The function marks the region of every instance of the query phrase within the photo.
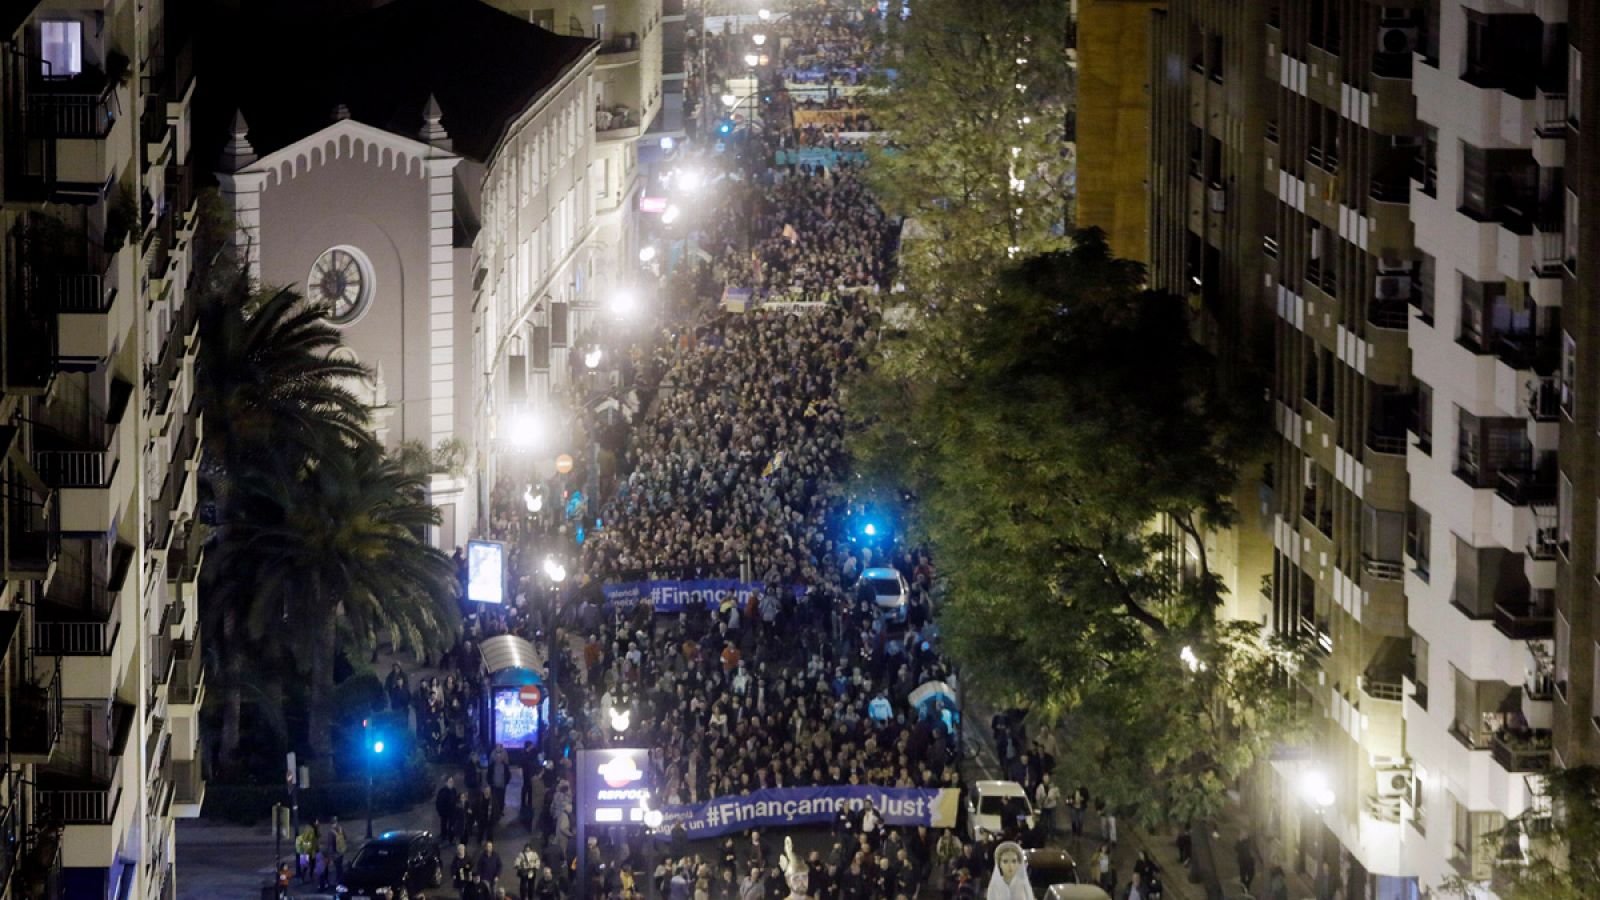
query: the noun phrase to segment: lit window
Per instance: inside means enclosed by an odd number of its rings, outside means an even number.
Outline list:
[[[82,23],[76,20],[45,20],[40,25],[41,39],[42,74],[48,78],[65,78],[80,74],[82,70]]]

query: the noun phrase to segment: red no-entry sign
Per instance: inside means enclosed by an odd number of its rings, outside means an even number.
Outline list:
[[[537,707],[542,700],[542,690],[538,685],[534,684],[523,685],[519,690],[518,695],[520,702],[529,707]]]

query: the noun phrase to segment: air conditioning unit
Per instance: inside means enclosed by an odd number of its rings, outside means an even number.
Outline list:
[[[1210,186],[1207,191],[1209,210],[1216,213],[1224,212],[1226,208],[1226,196],[1224,188],[1217,186]]]
[[[1390,274],[1377,274],[1375,281],[1375,298],[1382,300],[1405,300],[1410,298],[1412,284],[1412,277],[1408,274]]]
[[[1417,46],[1418,36],[1418,29],[1411,26],[1386,25],[1379,28],[1378,43],[1378,51],[1387,54],[1408,54],[1414,52]]]
[[[1377,794],[1379,798],[1387,800],[1398,800],[1408,797],[1411,789],[1412,775],[1410,769],[1381,769],[1376,772],[1377,786]]]

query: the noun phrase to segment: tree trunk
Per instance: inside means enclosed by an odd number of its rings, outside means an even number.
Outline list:
[[[227,679],[224,695],[221,735],[221,759],[230,772],[238,763],[238,754],[241,741],[241,727],[242,688],[237,676],[237,672],[230,672]],[[230,669],[236,668],[230,664]]]
[[[312,635],[315,648],[312,660],[308,710],[308,740],[313,756],[320,764],[332,765],[332,709],[334,655],[336,651],[336,620],[330,611],[324,622],[319,623]]]

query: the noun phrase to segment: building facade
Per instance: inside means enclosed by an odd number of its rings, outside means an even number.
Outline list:
[[[203,544],[194,512],[202,421],[194,402],[195,310],[187,285],[195,214],[189,123],[194,84],[186,7],[179,3],[109,1],[69,6],[14,3],[2,25],[4,194],[0,198],[4,299],[5,585],[0,591],[6,705],[6,776],[0,789],[5,857],[0,872],[0,896],[169,897],[174,893],[173,818],[197,813],[205,792],[198,754],[198,710],[204,694],[195,585]]]
[[[245,98],[221,161],[219,180],[235,211],[239,244],[261,284],[294,287],[327,307],[351,354],[374,371],[361,390],[370,398],[380,438],[392,449],[404,442],[451,450],[459,465],[435,468],[429,494],[444,520],[433,540],[444,548],[463,544],[487,510],[487,495],[513,455],[525,478],[528,430],[537,428],[553,462],[581,345],[599,340],[598,305],[632,266],[631,210],[638,125],[622,127],[600,99],[601,41],[560,35],[475,0],[396,0],[346,22],[339,72],[308,75],[304,83]],[[659,67],[659,10],[650,24]]]
[[[1318,665],[1299,678],[1318,718],[1317,736],[1303,754],[1275,761],[1256,813],[1274,827],[1289,862],[1311,875],[1325,864],[1352,897],[1412,898],[1454,876],[1489,884],[1500,848],[1489,838],[1513,818],[1543,812],[1540,772],[1595,759],[1596,626],[1589,611],[1595,561],[1594,397],[1583,406],[1597,341],[1584,299],[1594,290],[1577,263],[1595,228],[1584,219],[1582,103],[1596,102],[1583,85],[1579,3],[1377,3],[1355,0],[1254,4],[1174,0],[1156,15],[1152,43],[1152,282],[1190,295],[1203,331],[1249,358],[1262,343],[1251,321],[1268,314],[1278,446],[1260,497],[1272,523],[1272,620],[1279,631],[1306,636],[1320,646]],[[1298,788],[1309,778],[1332,789],[1312,799]]]

